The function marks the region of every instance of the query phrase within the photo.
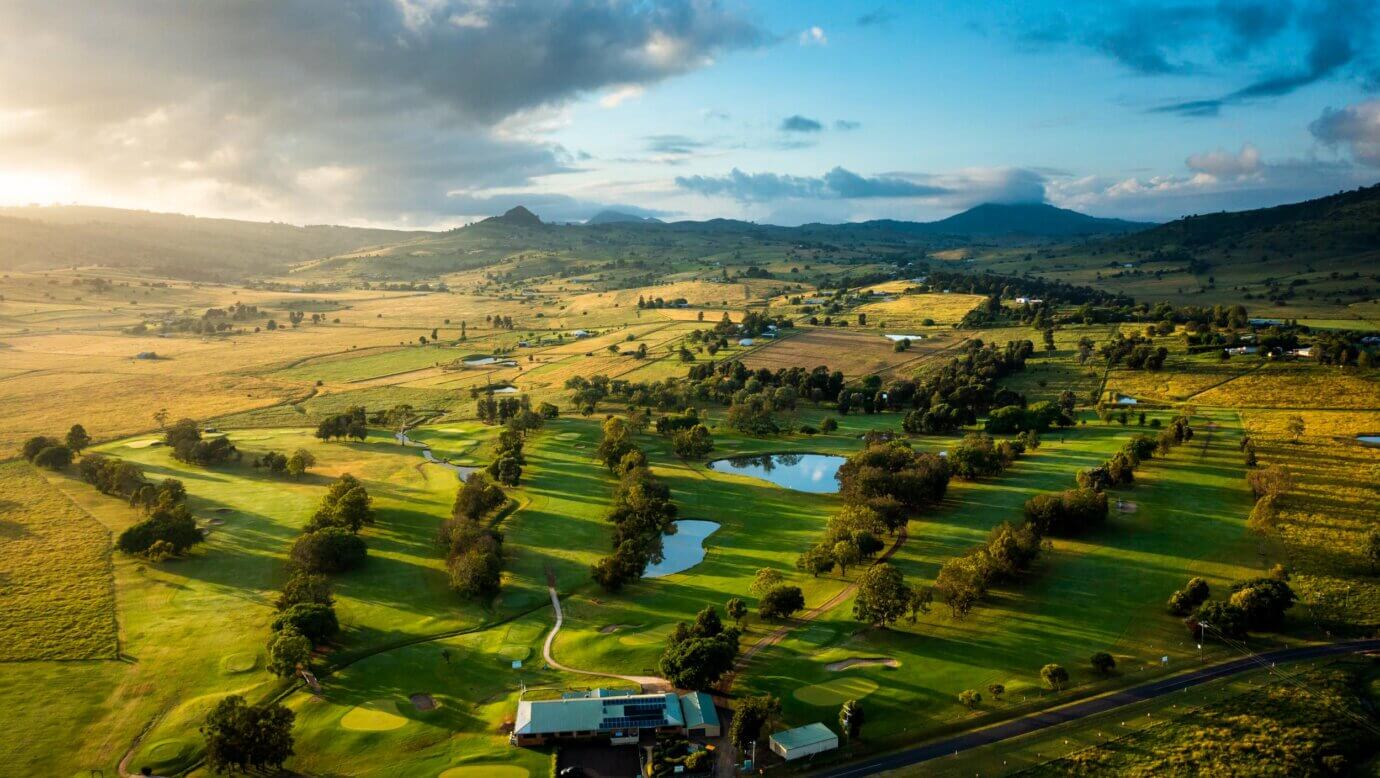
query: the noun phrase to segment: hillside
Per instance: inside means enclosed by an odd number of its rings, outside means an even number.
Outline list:
[[[230,278],[247,274],[284,272],[292,263],[350,252],[372,246],[402,243],[431,233],[330,226],[300,226],[82,206],[0,208],[0,269],[45,269],[81,265],[146,268],[173,277],[210,280]]]
[[[974,207],[966,211],[926,225],[929,229],[944,233],[977,236],[1000,235],[1020,235],[1044,237],[1062,237],[1115,234],[1141,231],[1153,226],[1148,223],[1094,217],[1075,211],[1041,203],[1009,204],[986,203]]]
[[[1122,239],[1119,244],[1131,249],[1150,250],[1177,248],[1193,250],[1230,249],[1234,245],[1253,246],[1276,251],[1307,251],[1325,247],[1339,251],[1372,249],[1380,245],[1380,184],[1303,202],[1247,211],[1189,216]]]
[[[1256,210],[1191,216],[1133,234],[1102,240],[1088,240],[1034,249],[1009,247],[989,251],[977,258],[978,266],[1002,274],[1036,273],[1072,283],[1095,284],[1142,299],[1205,303],[1244,301],[1254,309],[1275,309],[1276,315],[1349,319],[1367,316],[1380,287],[1380,189],[1379,185],[1307,201]]]

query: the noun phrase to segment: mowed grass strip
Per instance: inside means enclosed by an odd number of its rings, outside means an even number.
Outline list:
[[[110,536],[106,529],[51,486],[28,463],[16,461],[0,465],[0,573],[0,661],[51,659],[114,659],[118,650],[110,560]]]

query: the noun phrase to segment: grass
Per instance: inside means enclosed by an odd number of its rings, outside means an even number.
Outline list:
[[[869,667],[846,670],[842,676],[874,680],[878,688],[867,699],[871,748],[892,747],[961,725],[973,715],[957,703],[957,693],[969,687],[983,692],[994,681],[1008,687],[1006,699],[988,709],[991,713],[1054,701],[1041,687],[1038,670],[1046,661],[1064,664],[1077,684],[1093,689],[1133,682],[1159,671],[1159,657],[1169,655],[1174,668],[1198,657],[1179,621],[1163,613],[1163,599],[1191,575],[1203,575],[1218,589],[1230,581],[1257,574],[1263,564],[1241,521],[1248,505],[1234,440],[1240,434],[1225,414],[1216,418],[1222,426],[1204,450],[1202,438],[1140,468],[1137,485],[1123,494],[1140,505],[1136,513],[1114,513],[1105,528],[1075,539],[1057,539],[1025,583],[999,588],[964,621],[953,622],[940,602],[914,626],[903,621],[888,630],[866,630],[852,619],[850,601],[822,617],[809,631],[797,631],[759,660],[742,693],[771,693],[783,700],[787,724],[833,719],[833,703],[800,698],[796,690],[834,681],[840,674],[826,671],[825,664],[849,657],[888,657],[900,660],[899,668]],[[1072,487],[1074,471],[1103,460],[1137,429],[1094,424],[1068,431],[1063,443],[1051,432],[1040,449],[997,479],[973,483],[954,482],[944,507],[910,524],[910,539],[894,561],[910,581],[931,582],[941,563],[983,539],[989,528],[1004,520],[1019,521],[1022,502],[1034,493]],[[1087,657],[1103,649],[1116,655],[1120,669],[1117,678],[1103,680],[1087,668]],[[826,626],[845,639],[826,643],[811,633]]]
[[[866,314],[869,325],[884,324],[887,330],[903,334],[926,328],[925,320],[931,320],[938,325],[950,325],[958,323],[965,315],[984,300],[983,295],[926,293],[922,294],[903,295],[893,300],[867,303],[858,307],[856,313]]]
[[[6,615],[0,622],[0,662],[35,660],[113,659],[118,653],[113,582],[110,564],[110,533],[57,490],[24,461],[0,463],[0,537],[5,552],[0,557],[0,611]]]

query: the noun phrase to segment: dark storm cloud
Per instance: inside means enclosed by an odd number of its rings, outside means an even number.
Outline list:
[[[1325,79],[1352,76],[1363,81],[1379,67],[1374,50],[1378,7],[1374,0],[1223,0],[1214,4],[1148,3],[1134,5],[1100,4],[1040,18],[1023,20],[1017,38],[1030,46],[1078,45],[1089,48],[1142,75],[1162,76],[1241,71],[1249,74],[1246,85],[1221,95],[1182,100],[1150,109],[1154,112],[1196,116],[1215,116],[1224,106],[1286,95]],[[1291,56],[1287,48],[1300,41],[1301,49]]]
[[[765,40],[759,28],[711,0],[556,0],[540,3],[498,3],[485,0],[297,0],[187,4],[178,0],[135,0],[114,4],[58,0],[13,0],[0,5],[6,41],[0,48],[0,110],[25,118],[0,135],[0,164],[36,165],[45,161],[80,166],[87,177],[111,181],[194,182],[230,202],[292,209],[295,203],[314,201],[312,183],[336,182],[335,193],[354,183],[347,201],[332,204],[349,215],[375,217],[406,211],[454,212],[448,191],[488,186],[517,186],[570,168],[575,158],[524,130],[547,110],[594,90],[651,84],[702,67],[720,52],[759,44]]]
[[[1369,165],[1380,167],[1380,100],[1373,100],[1338,109],[1326,108],[1320,117],[1309,125],[1310,132],[1321,142],[1331,147],[1347,147],[1357,160]]]

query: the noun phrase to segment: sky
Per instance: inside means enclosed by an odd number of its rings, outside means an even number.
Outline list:
[[[179,0],[5,0],[0,18],[0,204],[88,204],[272,221],[420,228],[455,227],[522,203],[548,221],[582,220],[605,208],[667,219],[739,218],[786,225],[888,218],[931,221],[983,202],[1044,202],[1097,215],[1154,221],[1300,200],[1380,182],[1380,4],[1372,0],[1221,0],[1217,2],[754,2],[747,0],[244,0],[204,4]]]

